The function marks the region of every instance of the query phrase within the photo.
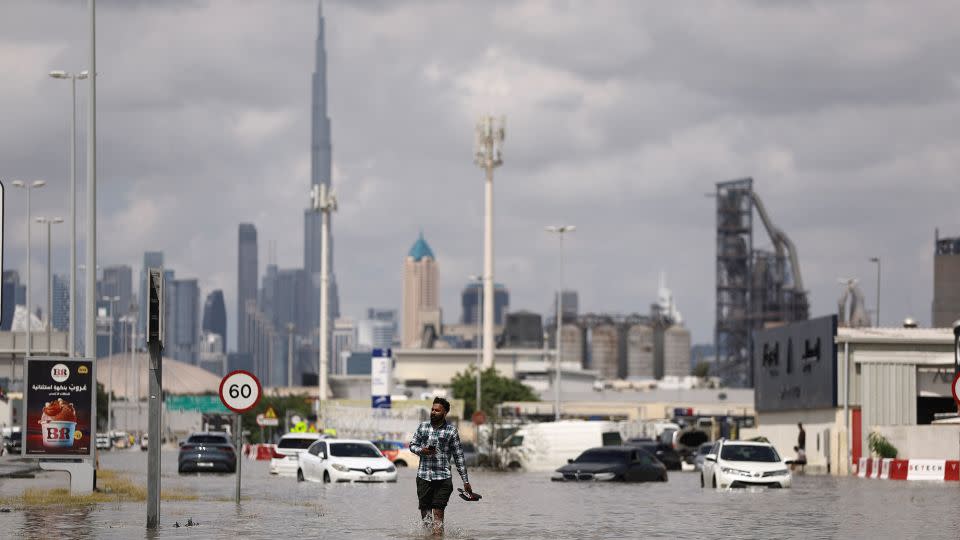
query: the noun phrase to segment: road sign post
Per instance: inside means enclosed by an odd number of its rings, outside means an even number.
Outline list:
[[[150,357],[149,374],[149,417],[148,424],[149,442],[148,449],[147,510],[147,529],[157,529],[159,525],[160,503],[160,482],[161,474],[160,449],[162,445],[161,420],[163,395],[162,390],[162,357],[164,333],[164,281],[162,268],[149,268],[148,273],[148,298],[147,343]]]
[[[262,391],[261,383],[253,374],[243,370],[237,370],[226,375],[221,381],[219,391],[220,398],[224,406],[236,413],[235,431],[237,455],[235,499],[237,504],[240,504],[242,459],[240,451],[242,440],[242,426],[241,415],[255,407],[261,399]]]

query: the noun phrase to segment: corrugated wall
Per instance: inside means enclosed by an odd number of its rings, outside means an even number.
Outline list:
[[[916,364],[872,363],[863,363],[861,367],[861,385],[863,436],[864,453],[868,449],[867,438],[873,426],[915,425],[917,400]]]

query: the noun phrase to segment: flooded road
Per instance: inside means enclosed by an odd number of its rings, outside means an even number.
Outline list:
[[[811,476],[796,476],[793,489],[757,492],[700,490],[698,474],[673,472],[666,484],[567,484],[550,482],[548,474],[471,472],[472,485],[484,498],[480,503],[467,503],[453,495],[447,514],[447,537],[468,539],[571,538],[958,538],[960,485],[938,483],[904,482]],[[146,509],[143,503],[103,504],[84,509],[47,508],[0,513],[0,536],[35,538],[406,538],[413,539],[430,537],[418,525],[413,470],[403,469],[396,485],[325,485],[269,476],[265,462],[243,462],[243,501],[238,507],[233,501],[234,477],[230,475],[176,475],[176,452],[163,452],[163,487],[195,491],[201,500],[161,503],[161,530],[148,535],[144,528]],[[126,473],[145,486],[146,452],[115,452],[102,455],[101,466]],[[1,495],[17,494],[29,480],[9,480],[0,487]],[[36,487],[65,486],[66,481],[37,477]],[[189,518],[199,526],[174,528],[174,523],[185,524]]]

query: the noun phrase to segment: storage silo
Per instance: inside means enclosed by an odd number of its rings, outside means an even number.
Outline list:
[[[643,324],[633,324],[627,331],[627,376],[634,378],[654,378],[654,332],[651,326]]]
[[[665,330],[663,342],[664,350],[664,376],[671,376],[682,377],[690,375],[691,370],[690,364],[691,352],[691,336],[689,330],[683,327],[675,325]]]
[[[584,367],[584,330],[579,325],[571,323],[562,324],[561,333],[561,343],[562,347],[561,356],[561,362],[565,364],[572,363],[580,367]]]
[[[618,378],[619,336],[615,325],[606,323],[595,326],[592,331],[590,344],[591,356],[590,368],[599,372],[601,378],[610,380]]]

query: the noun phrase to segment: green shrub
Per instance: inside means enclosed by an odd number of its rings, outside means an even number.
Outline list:
[[[871,452],[882,458],[896,458],[898,454],[898,449],[889,442],[884,436],[877,432],[871,432],[868,438],[868,442]]]

